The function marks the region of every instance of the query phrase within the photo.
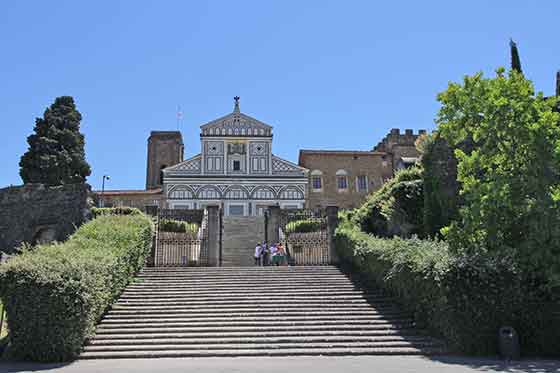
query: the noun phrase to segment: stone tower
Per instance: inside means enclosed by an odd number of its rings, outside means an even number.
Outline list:
[[[152,131],[148,140],[147,165],[146,189],[154,189],[162,186],[162,169],[175,165],[183,161],[184,147],[181,133],[178,131]]]

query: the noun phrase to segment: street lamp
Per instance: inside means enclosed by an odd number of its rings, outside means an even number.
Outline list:
[[[104,207],[104,193],[105,183],[106,179],[108,182],[110,179],[111,178],[107,175],[103,175],[102,184],[102,188],[100,201],[101,207]]]

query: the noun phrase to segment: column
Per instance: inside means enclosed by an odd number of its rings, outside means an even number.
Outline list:
[[[338,225],[338,212],[339,208],[336,206],[328,206],[326,209],[327,219],[328,239],[329,251],[329,255],[331,264],[338,264],[338,257],[335,246],[334,241],[334,237],[336,229]]]
[[[280,238],[279,237],[279,231],[281,220],[281,211],[279,206],[270,206],[268,209],[267,232],[268,243],[274,243],[279,242]]]
[[[220,260],[220,229],[221,231],[220,222],[220,211],[218,206],[207,206],[208,218],[208,240],[207,244],[208,248],[208,266],[216,267],[220,265],[219,258]]]

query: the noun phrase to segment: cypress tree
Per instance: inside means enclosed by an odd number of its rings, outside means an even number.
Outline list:
[[[84,142],[84,137],[80,132],[80,123],[82,116],[76,108],[73,98],[69,96],[56,97],[54,103],[45,111],[42,118],[36,118],[34,133],[28,137],[29,150],[20,159],[20,175],[25,183],[42,183],[48,185],[56,185],[85,182],[91,171],[89,164],[85,161]]]
[[[510,39],[510,43],[511,61],[511,69],[516,71],[522,74],[522,71],[520,59],[518,50],[517,45],[512,39]]]

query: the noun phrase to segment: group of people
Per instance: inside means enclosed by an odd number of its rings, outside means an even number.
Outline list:
[[[265,242],[261,243],[257,243],[254,254],[254,262],[256,266],[265,266],[274,265],[278,266],[287,264],[287,256],[286,251],[284,247],[281,243],[271,244],[270,246]]]

